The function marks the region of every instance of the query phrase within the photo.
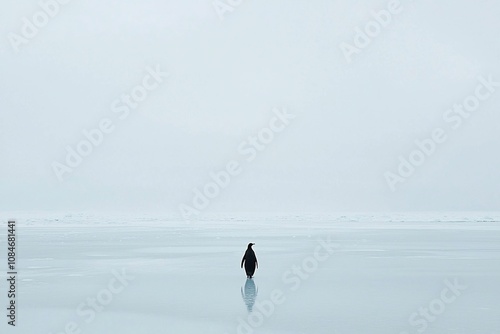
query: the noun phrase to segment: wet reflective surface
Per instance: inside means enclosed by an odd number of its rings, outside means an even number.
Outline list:
[[[477,222],[447,222],[351,223],[303,220],[280,222],[238,222],[216,221],[193,225],[172,221],[94,220],[79,217],[60,222],[37,220],[18,224],[20,245],[19,266],[19,333],[60,333],[68,323],[74,322],[84,333],[137,333],[141,332],[216,333],[338,333],[414,333],[426,325],[425,333],[494,333],[500,326],[500,291],[497,287],[500,279],[500,227],[497,223]],[[255,249],[259,257],[259,267],[253,279],[247,279],[239,263],[249,239],[258,242]],[[134,278],[120,292],[113,271],[123,272]],[[89,305],[78,311],[78,307],[89,299],[98,300],[98,312]],[[430,322],[420,313],[420,308],[429,309]],[[91,309],[95,315],[90,322]]]

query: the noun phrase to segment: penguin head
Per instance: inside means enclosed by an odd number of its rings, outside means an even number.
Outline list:
[[[248,246],[248,248],[252,248],[253,245],[255,245],[255,243],[249,243]]]

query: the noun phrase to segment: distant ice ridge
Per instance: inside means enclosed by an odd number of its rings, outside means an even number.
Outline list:
[[[136,225],[156,223],[161,224],[172,223],[190,226],[195,226],[201,223],[227,224],[234,223],[257,222],[265,224],[282,223],[306,224],[311,223],[363,223],[367,224],[374,223],[431,223],[435,222],[450,223],[456,222],[461,223],[500,223],[500,212],[411,212],[389,213],[334,213],[330,214],[316,213],[306,213],[300,214],[284,213],[208,213],[200,216],[191,223],[185,222],[176,214],[140,213],[105,213],[39,212],[2,212],[0,218],[4,221],[11,219],[16,219],[28,225],[35,224],[79,224],[86,223],[114,225],[119,224],[132,224]]]

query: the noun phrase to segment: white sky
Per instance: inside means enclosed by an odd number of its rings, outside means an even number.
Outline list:
[[[372,20],[371,11],[386,8],[388,1],[245,0],[221,21],[209,0],[171,1],[122,1],[72,0],[16,54],[7,39],[10,32],[20,34],[23,17],[31,18],[40,8],[37,1],[4,1],[0,17],[0,187],[0,210],[124,210],[178,212],[179,203],[191,204],[193,187],[201,187],[210,180],[208,173],[222,169],[230,159],[243,160],[236,147],[268,124],[274,107],[285,108],[297,116],[253,162],[242,164],[244,170],[211,203],[205,212],[297,212],[461,210],[500,210],[499,157],[500,88],[455,131],[442,120],[445,111],[475,92],[479,76],[500,78],[500,1],[459,1],[401,0],[403,11],[348,65],[338,45],[343,42],[353,43],[354,29]],[[55,161],[64,162],[67,145],[74,147],[83,137],[82,130],[96,127],[104,116],[115,120],[116,129],[61,183],[50,166]],[[399,155],[408,157],[415,148],[414,140],[428,138],[435,127],[445,128],[449,139],[393,193],[384,178],[385,171],[397,171]],[[171,75],[123,122],[111,112],[110,104],[142,81],[148,67],[159,66]]]

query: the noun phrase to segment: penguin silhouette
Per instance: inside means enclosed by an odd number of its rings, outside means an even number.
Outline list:
[[[248,278],[252,278],[254,274],[256,268],[258,268],[258,264],[257,259],[255,253],[252,248],[252,246],[256,244],[252,243],[249,243],[246,251],[242,259],[241,264],[241,268],[243,268],[243,264],[244,264],[247,277]]]

